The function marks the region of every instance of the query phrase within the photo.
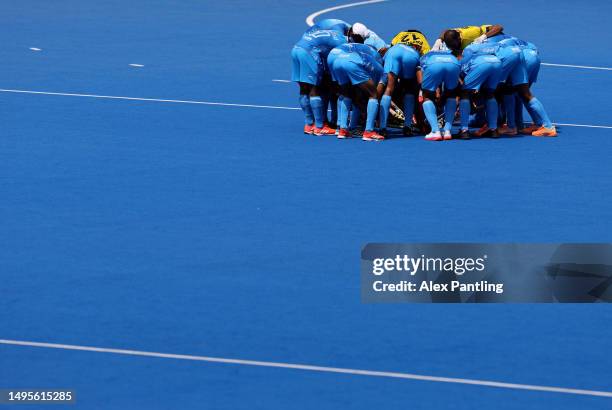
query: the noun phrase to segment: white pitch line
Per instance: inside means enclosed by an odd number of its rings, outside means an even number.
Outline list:
[[[306,23],[309,27],[314,25],[314,19],[320,15],[329,12],[341,9],[358,6],[363,5],[378,3],[388,1],[386,0],[370,0],[368,1],[364,1],[353,3],[346,4],[332,7],[317,11],[309,15],[306,19]]]
[[[553,123],[556,125],[562,126],[577,127],[595,128],[608,129],[612,129],[612,126],[591,125],[579,124],[558,123],[555,122]]]
[[[145,66],[141,64],[140,64],[139,64],[132,63],[128,65],[132,67],[136,67],[141,68]]]
[[[32,47],[28,48],[32,51],[38,51],[36,52],[41,51],[43,51],[39,48],[35,47]]]
[[[263,108],[272,109],[295,110],[300,110],[300,107],[289,107],[265,105],[243,104],[215,102],[188,100],[163,99],[120,96],[112,96],[104,95],[86,94],[72,93],[52,92],[34,91],[26,90],[0,89],[0,92],[11,93],[45,95],[58,96],[79,97],[105,99],[156,102],[173,103],[206,105],[219,106],[245,107],[250,108]]]
[[[558,67],[575,68],[584,69],[601,70],[612,71],[612,68],[604,67],[591,66],[575,65],[563,64],[545,63],[541,63],[541,65],[548,66]]]
[[[278,79],[272,79],[273,82],[286,83],[290,83],[293,81],[288,80]]]
[[[241,107],[250,108],[273,109],[288,110],[302,110],[298,107],[275,106],[269,105],[243,104],[205,101],[168,99],[148,98],[120,96],[115,96],[91,94],[70,93],[56,92],[51,92],[24,90],[5,89],[0,89],[0,92],[22,94],[44,95],[57,96],[77,97],[101,99],[123,100],[132,101],[158,102],[165,103],[191,104],[217,106]],[[612,126],[562,123],[554,123],[557,125],[571,127],[580,127],[606,129],[612,129]]]
[[[9,345],[93,352],[172,359],[218,363],[238,365],[320,372],[391,378],[470,385],[511,389],[580,395],[612,398],[612,392],[581,389],[546,386],[511,383],[461,378],[444,377],[395,372],[377,371],[357,369],[277,362],[236,359],[191,355],[164,353],[145,351],[95,347],[87,346],[1,339],[0,344]]]

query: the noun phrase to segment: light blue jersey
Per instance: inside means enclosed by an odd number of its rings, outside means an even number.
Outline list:
[[[384,59],[384,72],[381,82],[386,84],[388,74],[391,73],[399,78],[406,79],[411,79],[415,77],[417,68],[419,65],[420,57],[418,52],[412,47],[402,43],[398,43],[390,48],[386,53]]]
[[[528,81],[530,85],[537,82],[539,72],[541,64],[541,61],[538,49],[533,43],[518,39],[517,40],[518,44],[522,51],[526,67]]]
[[[379,53],[371,47],[367,45],[358,43],[347,43],[339,46],[331,50],[328,56],[327,61],[327,66],[331,75],[332,80],[336,81],[334,69],[334,63],[338,55],[345,53],[349,53],[356,52],[367,56],[374,59],[378,64],[383,65],[383,60]]]
[[[431,51],[421,57],[420,62],[423,73],[422,89],[433,92],[443,84],[447,90],[452,90],[456,88],[458,84],[460,71],[460,64],[456,57],[449,51]]]
[[[317,22],[305,32],[305,34],[313,31],[320,30],[334,30],[339,32],[346,36],[351,26],[350,24],[345,21],[338,19],[324,19]]]
[[[330,50],[338,46],[347,42],[347,40],[340,32],[333,30],[316,30],[305,33],[300,40],[295,45],[309,51],[319,53],[322,58],[326,58]]]
[[[383,48],[387,48],[387,43],[375,33],[371,31],[370,32],[369,36],[365,39],[364,44],[368,45],[372,47],[376,50],[379,50]]]
[[[461,61],[461,72],[465,75],[463,88],[466,90],[478,90],[483,87],[493,90],[497,88],[502,74],[502,64],[500,60],[496,55],[499,47],[498,44],[485,42],[481,44],[470,44],[463,52],[463,57]]]
[[[367,52],[351,51],[343,51],[337,54],[333,62],[333,78],[342,86],[347,84],[358,85],[372,79],[377,84],[382,75],[383,69],[380,58]]]
[[[327,57],[331,49],[343,44],[347,41],[343,35],[337,31],[331,30],[315,30],[310,32],[305,33],[292,50],[292,81],[301,82],[316,85],[320,83],[325,69]]]
[[[527,71],[524,57],[520,46],[516,38],[508,36],[497,43],[499,47],[496,54],[502,63],[502,73],[500,79],[500,81],[514,86],[528,83]]]

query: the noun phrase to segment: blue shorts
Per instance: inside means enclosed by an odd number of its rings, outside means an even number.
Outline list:
[[[527,71],[522,51],[518,46],[510,46],[499,49],[497,56],[502,63],[502,73],[500,78],[500,82],[505,82],[512,85],[528,84]]]
[[[333,64],[333,72],[332,76],[341,86],[349,83],[353,85],[357,85],[372,80],[376,83],[378,83],[383,73],[383,69],[381,65],[372,59],[371,61],[356,53],[342,54],[336,58]]]
[[[387,75],[391,73],[395,74],[397,77],[405,79],[411,79],[415,77],[420,58],[418,53],[410,47],[402,44],[398,44],[390,48],[385,55],[384,64],[384,71],[380,83],[387,84]]]
[[[491,55],[477,56],[473,64],[465,74],[463,89],[466,90],[479,90],[483,87],[488,89],[495,90],[500,82],[502,71],[502,62],[495,56]]]
[[[447,90],[452,90],[456,88],[458,84],[460,72],[460,65],[456,62],[433,62],[428,64],[423,67],[423,76],[421,89],[434,92],[437,88],[443,84]]]
[[[531,49],[525,49],[521,52],[523,52],[523,57],[524,57],[527,74],[528,80],[530,85],[537,82],[541,62],[538,51]]]
[[[295,82],[300,82],[314,85],[318,85],[321,81],[324,69],[324,66],[318,53],[310,52],[302,47],[294,46],[291,53],[292,61],[292,75],[291,80]]]

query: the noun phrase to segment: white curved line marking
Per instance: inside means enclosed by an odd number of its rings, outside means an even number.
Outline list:
[[[364,1],[336,6],[320,10],[313,13],[308,16],[305,21],[308,26],[314,26],[314,19],[322,14],[333,11],[341,9],[353,7],[363,5],[378,3],[383,2],[388,0],[370,0],[368,1]]]
[[[279,368],[296,370],[344,374],[414,380],[471,385],[523,390],[592,396],[612,398],[612,392],[569,388],[510,383],[470,379],[433,376],[394,372],[378,371],[299,364],[214,357],[165,353],[98,347],[14,340],[0,339],[0,344],[68,350],[83,351],[138,356],[206,362],[274,368]]]

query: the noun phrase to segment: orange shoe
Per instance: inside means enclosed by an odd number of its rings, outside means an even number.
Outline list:
[[[314,124],[306,124],[304,127],[304,134],[312,135],[314,132],[315,127]]]
[[[486,135],[490,130],[490,129],[488,126],[488,124],[484,124],[479,130],[474,132],[472,135],[476,137],[482,137]]]
[[[541,127],[535,124],[533,124],[529,126],[519,130],[519,134],[520,133],[524,135],[532,135],[532,133],[540,128]]]
[[[532,133],[533,136],[544,137],[556,137],[557,135],[556,129],[553,125],[551,128],[541,127]]]
[[[477,131],[472,134],[474,136],[478,138],[482,138],[486,137],[498,139],[500,135],[497,130],[498,129],[492,129],[490,128],[486,125],[485,125]]]
[[[498,133],[501,135],[515,136],[519,134],[518,133],[517,128],[510,128],[506,125],[503,125],[502,127],[498,129]]]
[[[335,129],[328,127],[330,126],[325,125],[323,128],[319,128],[315,127],[313,131],[314,135],[320,136],[329,135],[334,135],[335,133]]]
[[[352,138],[352,135],[347,129],[341,128],[338,130],[337,137],[339,139],[347,139]]]
[[[364,131],[363,134],[362,140],[367,141],[383,141],[385,137],[379,134],[374,131]]]

